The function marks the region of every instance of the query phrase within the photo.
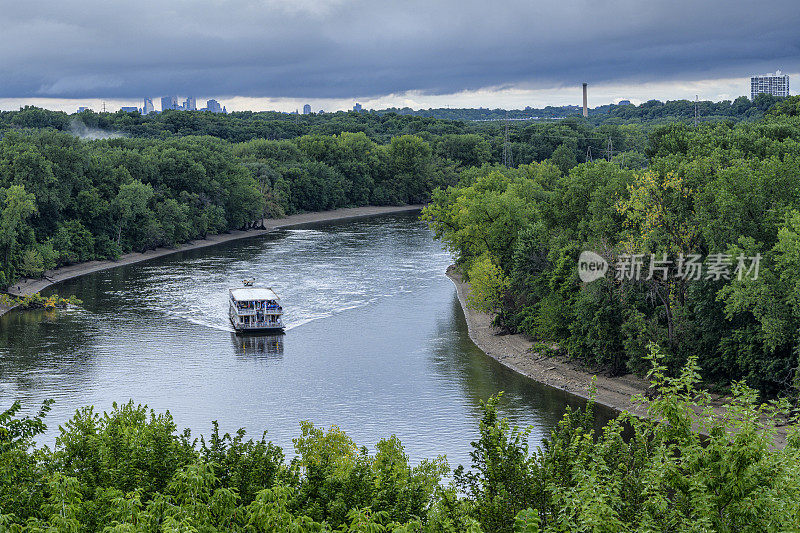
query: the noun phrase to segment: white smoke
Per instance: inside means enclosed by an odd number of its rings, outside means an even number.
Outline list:
[[[70,122],[70,132],[76,136],[84,140],[89,140],[110,139],[127,137],[123,134],[118,132],[113,132],[89,127],[79,119],[75,118]]]

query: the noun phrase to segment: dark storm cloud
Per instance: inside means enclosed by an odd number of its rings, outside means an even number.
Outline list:
[[[796,0],[767,1],[756,4],[737,0],[703,2],[677,1],[561,0],[546,3],[514,0],[496,2],[411,0],[382,2],[374,0],[246,0],[36,1],[0,3],[0,97],[130,97],[173,93],[184,94],[324,98],[379,95],[414,90],[435,94],[497,86],[546,87],[580,82],[637,82],[740,77],[777,68],[797,69],[800,50],[800,6]]]

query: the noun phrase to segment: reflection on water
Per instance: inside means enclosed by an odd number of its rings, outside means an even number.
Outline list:
[[[450,314],[437,319],[437,331],[431,361],[436,373],[446,381],[458,384],[463,395],[469,402],[473,416],[481,416],[481,403],[499,391],[503,391],[502,407],[503,415],[518,423],[533,426],[532,437],[535,442],[548,436],[550,431],[562,417],[568,405],[574,409],[584,407],[585,401],[568,393],[535,383],[491,358],[474,345],[469,336],[461,305],[454,290],[451,300]],[[603,406],[595,406],[597,430],[615,415],[614,411]]]
[[[567,403],[582,402],[523,378],[487,357],[470,341],[454,287],[444,272],[451,259],[414,215],[407,214],[313,225],[91,274],[55,287],[64,296],[75,294],[85,302],[80,309],[53,314],[12,312],[0,319],[0,407],[18,398],[30,413],[49,397],[57,400],[49,416],[50,429],[42,441],[52,444],[61,425],[81,406],[94,405],[101,411],[129,399],[172,414],[178,426],[207,434],[214,419],[229,433],[243,426],[253,436],[267,429],[269,438],[290,452],[302,419],[324,426],[337,424],[359,443],[372,447],[379,439],[397,434],[413,461],[446,453],[451,464],[469,463],[470,442],[477,437],[480,402],[502,390],[506,392],[500,412],[516,425],[533,425],[533,446],[555,425]],[[285,336],[234,336],[228,318],[228,289],[250,278],[275,289],[282,301],[287,327]]]
[[[244,356],[261,356],[274,357],[279,359],[282,357],[284,348],[283,340],[284,334],[279,334],[263,335],[243,333],[244,334],[231,333],[231,338],[237,355]]]
[[[65,310],[30,310],[23,312],[13,311],[0,318],[0,403],[0,409],[10,403],[9,399],[25,399],[32,396],[38,398],[41,390],[49,393],[40,399],[52,398],[58,400],[92,379],[93,361],[87,349],[91,342],[92,325],[86,321],[88,313],[79,307]],[[70,374],[71,380],[62,384],[50,379],[53,374]],[[17,391],[9,396],[9,391]]]

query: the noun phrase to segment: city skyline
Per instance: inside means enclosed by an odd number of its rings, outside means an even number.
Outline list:
[[[144,115],[152,113],[159,113],[168,110],[198,111],[196,103],[196,98],[192,96],[187,97],[179,104],[179,97],[175,95],[165,96],[160,98],[161,106],[160,110],[155,109],[152,98],[146,97],[142,98],[142,107],[132,106],[119,106],[119,111],[126,112],[138,112]],[[207,111],[215,113],[227,113],[227,109],[214,99],[208,99],[205,108],[198,109],[201,111]],[[77,112],[89,111],[93,111],[92,106],[78,106]],[[108,109],[103,99],[101,108],[112,112],[116,109]]]
[[[485,90],[461,93],[457,95],[432,95],[407,94],[368,98],[316,99],[292,98],[202,97],[194,100],[226,100],[227,112],[240,111],[273,111],[291,113],[302,109],[307,104],[318,110],[326,109],[330,112],[353,110],[354,103],[360,102],[365,110],[409,107],[415,109],[444,108],[449,107],[458,108],[519,109],[527,107],[540,108],[550,106],[581,105],[581,85],[533,91],[508,89],[496,91]],[[589,109],[609,104],[624,104],[628,102],[637,105],[650,100],[694,100],[696,95],[702,101],[714,101],[733,100],[740,96],[750,97],[751,77],[764,75],[753,72],[745,76],[723,80],[707,80],[677,85],[649,84],[622,87],[602,84],[595,85],[590,82],[589,99]],[[113,111],[132,104],[142,107],[142,99],[115,99],[98,97],[91,99],[45,99],[39,98],[17,99],[0,99],[0,110],[12,111],[26,105],[30,105],[73,113],[77,107],[86,107],[98,111],[105,102],[108,109]],[[799,79],[800,73],[781,72],[790,78]]]
[[[229,110],[270,109],[289,112],[309,103],[315,109],[349,109],[356,100],[366,108],[405,107],[536,107],[576,103],[573,88],[583,82],[590,83],[592,104],[628,99],[634,102],[698,97],[716,101],[749,94],[749,75],[780,69],[795,77],[800,71],[800,43],[797,38],[800,10],[795,2],[771,0],[757,9],[742,1],[711,0],[698,5],[687,0],[632,5],[629,0],[611,0],[601,5],[575,0],[547,4],[505,0],[490,8],[481,2],[448,0],[433,3],[416,0],[373,3],[362,0],[271,0],[265,4],[234,0],[220,13],[211,0],[198,0],[194,10],[172,9],[168,2],[121,0],[120,10],[128,6],[145,15],[136,25],[97,8],[97,18],[90,20],[63,3],[44,0],[36,5],[13,3],[4,10],[7,30],[0,37],[0,108],[13,109],[30,102],[50,108],[73,108],[103,99],[118,107],[138,105],[141,94],[195,94],[225,102]],[[746,35],[769,35],[768,39],[747,39]]]

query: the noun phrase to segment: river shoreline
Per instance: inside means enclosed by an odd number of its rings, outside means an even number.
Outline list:
[[[206,239],[191,241],[174,248],[159,248],[142,253],[134,252],[123,255],[116,260],[99,260],[65,266],[45,272],[42,278],[20,280],[7,290],[8,294],[15,296],[25,296],[36,293],[55,284],[91,273],[120,266],[133,264],[177,253],[216,245],[227,242],[266,234],[274,230],[312,223],[323,222],[421,210],[422,205],[412,205],[408,206],[368,206],[298,214],[279,219],[263,219],[264,229],[236,230],[222,234],[210,235]],[[0,316],[14,308],[0,305]]]
[[[466,304],[466,299],[471,289],[469,283],[464,281],[454,265],[447,269],[447,275],[455,285],[460,303],[466,319],[469,335],[475,344],[490,357],[513,370],[540,383],[585,399],[589,399],[589,391],[594,377],[596,390],[595,401],[617,411],[628,411],[638,415],[645,414],[639,405],[631,401],[631,397],[637,394],[644,394],[649,385],[645,380],[633,375],[610,377],[596,374],[575,364],[563,356],[538,353],[535,349],[534,341],[525,334],[498,334],[496,328],[491,325],[493,316],[470,308]]]
[[[513,334],[501,335],[491,324],[493,318],[490,314],[470,309],[465,302],[471,289],[469,283],[465,282],[455,266],[451,264],[446,273],[456,287],[458,298],[465,316],[470,338],[484,353],[512,370],[540,383],[588,400],[593,379],[596,390],[593,401],[619,412],[626,411],[640,417],[648,417],[647,412],[643,405],[632,401],[634,395],[644,395],[650,384],[646,380],[632,374],[611,377],[594,372],[563,356],[543,354],[536,351],[534,341],[525,334]],[[785,426],[778,426],[774,440],[775,447],[782,448],[788,444],[788,435]],[[712,406],[716,415],[722,418],[727,398],[712,394]]]

